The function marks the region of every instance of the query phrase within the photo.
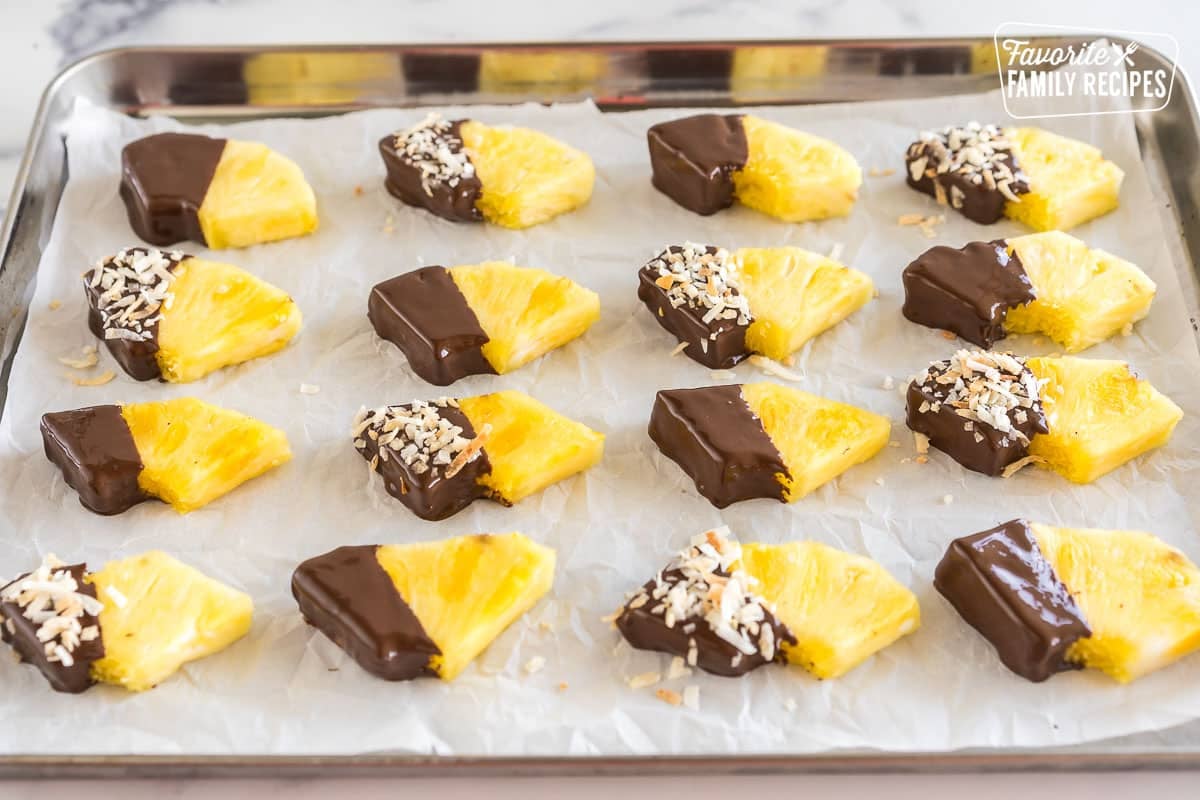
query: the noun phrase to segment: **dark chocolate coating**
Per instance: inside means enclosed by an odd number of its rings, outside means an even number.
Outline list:
[[[292,592],[305,619],[340,647],[368,672],[386,680],[405,680],[437,674],[429,665],[430,658],[442,652],[429,636],[376,557],[377,545],[345,546],[305,561],[296,568],[292,578]]]
[[[43,415],[40,426],[46,457],[62,471],[66,483],[77,491],[81,504],[93,512],[104,515],[118,514],[152,497],[139,487],[138,478],[143,465],[131,432],[117,405],[102,405]]]
[[[906,397],[906,424],[912,430],[927,436],[932,446],[948,455],[967,469],[992,476],[1000,475],[1008,465],[1028,455],[1028,444],[1020,441],[1015,435],[1003,433],[991,426],[975,421],[969,431],[964,427],[968,421],[948,405],[941,405],[938,410],[918,411],[924,402],[941,402],[946,396],[944,389],[939,384],[935,389],[923,388],[914,381],[909,384]],[[1036,433],[1048,433],[1048,427],[1040,401],[1028,410],[1025,423],[1013,422],[1013,427],[1031,439]],[[983,437],[983,441],[975,441],[976,432]]]
[[[399,458],[396,451],[391,451],[387,460],[380,460],[375,468],[384,481],[386,490],[422,519],[434,521],[447,518],[460,511],[476,499],[489,496],[487,488],[479,483],[480,479],[491,472],[491,466],[485,450],[472,461],[467,463],[450,479],[443,477],[444,469],[417,474]],[[462,437],[474,438],[476,433],[469,419],[461,410],[448,406],[437,408],[440,416],[463,429]],[[378,443],[363,435],[365,446],[359,453],[370,462],[379,451]]]
[[[902,310],[905,317],[921,325],[951,331],[966,340],[986,349],[1007,335],[1004,324],[1009,309],[1033,301],[1036,294],[1016,251],[1010,253],[1004,239],[990,242],[971,242],[961,248],[938,246],[929,249],[906,267],[903,273],[905,299]]]
[[[44,644],[37,639],[37,631],[40,626],[24,616],[18,603],[1,602],[0,615],[5,621],[0,627],[0,638],[12,646],[22,661],[32,664],[40,671],[55,691],[67,693],[81,693],[96,683],[91,676],[90,668],[93,663],[103,657],[105,652],[102,639],[98,637],[90,641],[81,641],[71,653],[73,664],[68,667],[59,662],[50,662],[46,657]],[[85,563],[57,568],[69,572],[78,584],[77,592],[95,598],[97,594],[94,586],[83,581],[86,570]],[[96,616],[84,612],[79,619],[82,629],[99,624]],[[13,627],[12,633],[7,627],[10,620]],[[16,580],[25,578],[27,573]]]
[[[624,608],[616,621],[617,628],[630,645],[638,649],[661,652],[687,658],[690,639],[696,643],[696,667],[712,674],[728,677],[738,677],[768,663],[759,652],[749,655],[743,654],[734,665],[734,659],[740,650],[717,635],[701,616],[694,616],[675,621],[674,627],[667,627],[663,616],[650,613],[654,600],[636,609]],[[774,629],[776,646],[774,661],[782,662],[786,660],[781,647],[782,643],[796,644],[796,639],[771,611],[764,607],[765,616],[762,625],[768,625]],[[662,573],[664,582],[675,583],[682,575],[677,569]],[[654,589],[655,584],[652,579],[642,587],[648,592]],[[718,569],[713,573],[727,577],[728,573]],[[695,626],[690,634],[683,630],[689,625]]]
[[[699,363],[714,369],[731,368],[750,355],[744,343],[748,325],[738,325],[736,320],[719,318],[707,323],[702,320],[707,308],[695,308],[685,304],[673,308],[668,293],[654,282],[660,276],[648,265],[639,271],[638,296],[661,326],[681,341],[689,343],[683,353]],[[707,252],[716,252],[717,248],[709,246]],[[678,252],[680,247],[670,247],[671,251]],[[710,337],[716,332],[716,339]]]
[[[226,140],[193,134],[161,133],[137,140],[125,146],[122,152],[122,177],[120,195],[125,204],[131,227],[145,241],[158,246],[168,246],[184,240],[206,243],[198,214],[224,151]]]
[[[698,492],[718,508],[724,508],[734,502],[756,498],[784,499],[784,488],[775,476],[789,474],[781,455],[767,434],[760,419],[752,411],[741,394],[741,386],[735,385],[658,391],[647,432],[663,454],[675,461],[694,481]]]
[[[955,209],[969,219],[980,224],[992,224],[1004,217],[1004,209],[1008,199],[998,189],[988,188],[984,183],[976,184],[966,175],[946,173],[931,177],[924,173],[918,180],[913,180],[909,165],[921,156],[912,157],[906,153],[905,169],[907,182],[909,186],[932,197],[939,197],[935,183],[940,184],[947,203],[951,203],[952,187],[957,187],[963,194],[961,207]],[[1015,179],[1010,184],[1011,191],[1017,196],[1029,192],[1030,188],[1027,180]],[[1015,175],[1019,174],[1019,165],[1011,153],[1006,153],[995,160],[1006,162]]]
[[[1012,671],[1033,682],[1041,682],[1057,672],[1080,668],[1066,659],[1067,651],[1074,642],[1092,635],[1079,607],[1041,552],[1029,526],[1024,520],[1016,519],[982,532],[954,540],[935,571],[935,587],[955,608],[962,618],[983,635],[996,649],[1001,661]]]
[[[483,219],[482,212],[476,207],[483,187],[477,175],[460,177],[456,186],[452,187],[447,183],[439,183],[431,186],[431,192],[427,193],[423,185],[421,171],[396,151],[396,134],[389,134],[381,139],[378,146],[386,171],[385,186],[388,192],[408,205],[423,208],[445,219],[458,222],[477,222]],[[462,152],[463,146],[460,131],[463,120],[450,121],[449,145],[452,152]]]
[[[731,205],[734,198],[733,174],[745,166],[748,159],[748,145],[741,115],[702,114],[653,125],[647,134],[654,186],[682,206],[701,215],[710,215]]]
[[[467,375],[497,373],[482,353],[482,346],[490,340],[445,266],[430,266],[392,278],[373,287],[368,304],[368,317],[380,337],[391,342],[401,349],[416,374],[430,383],[441,386],[448,385]]]

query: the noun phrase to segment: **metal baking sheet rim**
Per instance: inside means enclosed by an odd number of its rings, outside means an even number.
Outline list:
[[[1200,742],[1197,750],[1103,750],[1105,741],[1065,749],[952,751],[947,753],[852,751],[812,755],[660,756],[462,757],[431,754],[378,754],[355,756],[143,756],[139,755],[59,756],[0,754],[0,779],[175,777],[199,778],[274,777],[316,778],[320,777],[605,776],[620,775],[845,773],[872,774],[1040,771],[1194,770],[1200,767]],[[211,53],[255,55],[272,52],[303,53],[445,51],[476,53],[484,51],[531,52],[548,49],[581,51],[602,50],[642,53],[653,47],[690,47],[718,50],[749,46],[817,46],[906,50],[988,44],[992,39],[954,37],[925,39],[767,40],[740,41],[478,44],[392,46],[314,45],[309,46],[118,48],[93,53],[63,68],[43,91],[13,188],[0,237],[0,303],[11,289],[11,262],[22,256],[38,261],[65,182],[65,174],[46,196],[27,196],[30,180],[53,123],[52,108],[74,98],[59,98],[67,85],[114,60],[153,53],[166,57]],[[1180,203],[1186,177],[1168,181],[1176,225],[1182,229],[1183,246],[1194,256],[1200,256],[1200,224],[1195,197]],[[20,338],[30,286],[16,302],[7,335],[0,328],[0,415],[7,392],[8,368]],[[1200,122],[1194,90],[1183,69],[1177,69],[1170,104],[1185,103],[1188,140],[1200,150]],[[230,106],[206,111],[277,116],[303,111],[304,107],[266,108]],[[326,115],[352,109],[319,105],[309,110]],[[33,243],[17,237],[27,226],[35,226]],[[1162,53],[1143,46],[1158,62],[1170,63]],[[167,113],[170,106],[153,107],[154,112]],[[472,103],[462,95],[457,102]]]

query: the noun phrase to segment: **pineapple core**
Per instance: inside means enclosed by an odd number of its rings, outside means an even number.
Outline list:
[[[464,668],[513,622],[532,608],[552,587],[556,558],[553,550],[538,544],[519,533],[464,536],[437,542],[380,546],[375,553],[378,560],[441,654],[431,657],[430,665],[443,680],[453,680]]]
[[[1113,163],[1104,159],[1100,150],[1088,144],[1035,128],[1016,128],[1008,132],[1018,164],[1028,177],[1031,191],[1021,196],[1018,202],[1009,201],[1005,205],[1005,215],[1038,231],[1067,230],[1116,209],[1119,204],[1118,194],[1125,173]]]

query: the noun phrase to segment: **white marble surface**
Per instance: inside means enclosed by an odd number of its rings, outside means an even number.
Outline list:
[[[990,35],[998,23],[1012,21],[1124,31],[1172,32],[1180,41],[1181,65],[1190,73],[1200,75],[1200,4],[1103,0],[1008,0],[1004,3],[954,2],[950,0],[635,0],[463,2],[445,0],[0,0],[0,205],[5,205],[41,89],[61,67],[92,51],[127,45],[339,42],[397,42],[864,37]],[[1199,775],[1178,773],[1154,775],[897,777],[779,779],[775,778],[702,780],[629,779],[562,781],[471,781],[318,783],[111,783],[87,789],[91,797],[244,797],[285,792],[297,798],[355,795],[362,798],[389,797],[401,792],[504,798],[569,794],[580,799],[611,796],[615,792],[666,798],[685,793],[693,800],[751,794],[817,794],[823,797],[885,796],[895,799],[970,793],[975,799],[1116,796],[1196,797]],[[75,786],[0,783],[0,797],[58,796],[77,791]]]

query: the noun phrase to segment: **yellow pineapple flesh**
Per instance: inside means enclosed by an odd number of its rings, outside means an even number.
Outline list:
[[[538,131],[512,127],[491,127],[469,119],[459,127],[463,142],[482,186],[477,206],[487,221],[507,228],[521,229],[542,223],[586,204],[591,196],[595,175],[593,163],[588,155]]]
[[[1074,357],[1048,358],[1030,358],[1027,365],[1036,377],[1046,382],[1040,394],[1050,433],[1034,435],[1028,453],[1045,460],[1043,465],[1075,483],[1088,483],[1146,452],[1166,444],[1183,413],[1180,408],[1146,381],[1136,377],[1125,362]]]
[[[496,393],[461,399],[458,405],[478,434],[487,425],[491,427],[483,445],[493,470],[480,480],[502,503],[513,504],[558,482],[593,467],[603,454],[604,435],[562,415],[531,397],[515,390]]]
[[[1032,524],[1038,546],[1080,608],[1093,635],[1077,641],[1068,652],[1068,659],[1087,667],[1099,669],[1123,684],[1159,669],[1200,648],[1200,570],[1181,553],[1147,532],[1121,530],[1071,529]]]
[[[1007,239],[1008,246],[1017,254],[1036,292],[1036,299],[1027,305],[1010,308],[1005,326],[1013,333],[1044,333],[1072,353],[1082,350],[1125,330],[1147,315],[1156,292],[1156,284],[1135,265],[1101,250],[1093,250],[1080,240],[1057,230]]]
[[[158,325],[158,350],[155,355],[164,380],[179,383],[191,382],[219,369],[278,351],[289,343],[301,326],[301,312],[285,292],[235,266],[188,257],[176,266],[170,288],[173,296]]]
[[[229,646],[249,631],[254,607],[249,595],[225,585],[162,552],[156,551],[110,563],[86,579],[97,588],[97,597],[105,606],[98,619],[106,655],[92,665],[93,677],[99,681],[116,684],[132,691],[147,691],[172,675],[185,663],[213,655]]]
[[[179,398],[160,402],[122,405],[121,413],[130,430],[143,465],[137,481],[142,490],[169,503],[179,512],[185,513],[201,507],[248,481],[290,460],[291,452],[284,432],[251,417],[192,398]]]
[[[1019,196],[1019,202],[1008,201],[1005,205],[1005,215],[1040,231],[1067,230],[1116,209],[1119,204],[1118,194],[1125,174],[1117,165],[1104,159],[1100,150],[1086,143],[1034,128],[1018,128],[1007,130],[1019,166],[1028,177],[1031,192]]]
[[[580,336],[600,317],[600,296],[569,279],[543,270],[515,266],[507,262],[487,262],[483,264],[451,267],[448,271],[487,335],[489,341],[481,347],[483,355],[498,374],[505,374]]]
[[[759,582],[756,588],[771,604],[776,615],[794,635],[798,643],[782,645],[787,659],[822,679],[840,677],[880,650],[920,627],[920,612],[916,596],[877,563],[868,558],[838,550],[817,542],[807,541],[779,545],[747,544],[742,547],[742,568]]]
[[[206,245],[211,249],[237,248],[304,235],[316,230],[318,223],[315,196],[297,164],[260,143],[228,140],[198,213]]]
[[[748,159],[744,168],[734,173],[735,196],[744,205],[789,222],[817,220],[848,215],[853,208],[862,179],[861,169],[852,155],[831,141],[750,115],[742,116],[747,141]]]
[[[555,552],[516,532],[503,534],[481,534],[425,543],[380,546],[375,553],[378,560],[441,654],[430,657],[430,667],[445,681],[453,680],[474,658],[491,644],[506,628],[532,608],[552,587],[556,559]]]
[[[746,332],[746,348],[776,360],[783,360],[809,340],[843,320],[870,301],[874,293],[873,282],[864,274],[818,254],[795,247],[739,249],[734,256],[739,266],[740,292],[745,295],[754,317]]]
[[[870,459],[886,446],[890,433],[890,422],[886,417],[849,405],[776,384],[763,382],[742,385],[742,394],[748,406],[762,422],[765,431],[782,456],[790,476],[778,475],[787,503],[797,500],[856,465]]]

